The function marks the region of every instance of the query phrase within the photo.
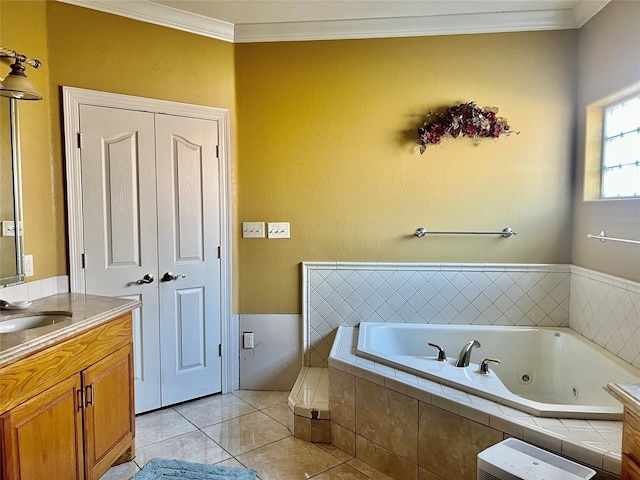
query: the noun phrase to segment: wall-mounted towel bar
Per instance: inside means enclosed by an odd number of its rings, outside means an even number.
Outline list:
[[[640,240],[636,240],[620,238],[610,237],[607,236],[605,231],[601,231],[598,235],[587,234],[587,238],[592,239],[597,239],[602,242],[609,241],[621,242],[626,243],[636,244],[640,244]]]
[[[502,231],[496,232],[495,231],[489,232],[435,232],[427,231],[425,228],[421,227],[415,231],[415,235],[419,238],[429,235],[499,235],[504,238],[508,238],[513,235],[517,235],[517,232],[508,227],[504,228]]]

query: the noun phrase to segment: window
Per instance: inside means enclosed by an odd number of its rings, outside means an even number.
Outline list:
[[[621,101],[604,107],[603,116],[602,151],[601,184],[600,198],[640,197],[640,93]]]

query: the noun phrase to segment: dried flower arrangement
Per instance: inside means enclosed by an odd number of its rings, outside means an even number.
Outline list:
[[[435,119],[425,122],[423,126],[418,128],[419,139],[418,144],[420,154],[424,153],[428,144],[439,144],[443,138],[455,138],[459,136],[467,136],[477,141],[480,137],[491,138],[497,138],[501,135],[508,135],[520,132],[513,132],[508,122],[505,118],[497,116],[498,109],[494,107],[478,107],[473,101],[450,107],[443,113],[430,113],[428,117],[435,117]]]

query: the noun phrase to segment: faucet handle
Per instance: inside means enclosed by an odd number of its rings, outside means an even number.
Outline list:
[[[446,355],[444,350],[439,346],[433,343],[429,342],[428,345],[429,346],[433,347],[438,349],[438,352],[437,361],[446,361]]]
[[[490,371],[488,365],[489,362],[500,364],[501,363],[499,359],[488,358],[484,358],[486,359],[483,359],[479,366],[477,373],[486,375],[490,373]]]

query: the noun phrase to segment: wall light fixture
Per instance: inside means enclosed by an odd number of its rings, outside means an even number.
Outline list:
[[[14,63],[10,65],[11,71],[3,80],[0,80],[0,96],[21,100],[41,100],[42,96],[36,92],[33,86],[25,74],[25,64],[37,69],[42,65],[39,60],[29,58],[13,50],[0,46],[0,58],[10,58],[14,59]]]

